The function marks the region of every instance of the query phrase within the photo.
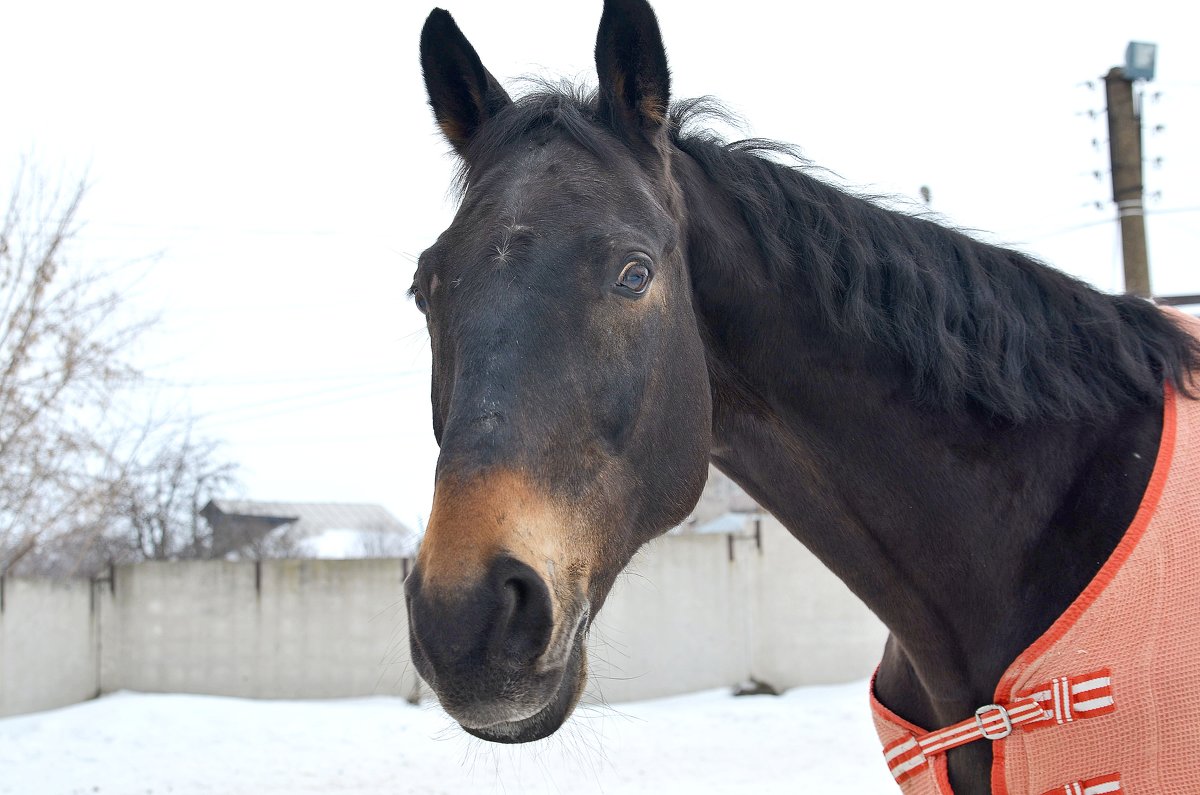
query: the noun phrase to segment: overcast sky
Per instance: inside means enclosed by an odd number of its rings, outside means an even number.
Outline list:
[[[226,441],[224,453],[241,464],[247,498],[380,502],[413,526],[428,513],[436,449],[429,426],[428,343],[421,317],[405,298],[417,255],[447,224],[454,210],[446,192],[454,164],[431,122],[419,73],[416,43],[427,6],[414,2],[147,3],[2,0],[0,9],[0,72],[4,88],[0,173],[6,186],[23,155],[53,178],[89,177],[78,256],[125,268],[131,309],[161,316],[134,354],[148,377],[138,394],[159,409],[196,413],[202,433]],[[1149,169],[1149,248],[1156,293],[1200,293],[1195,251],[1200,247],[1200,10],[1183,2],[792,2],[656,2],[678,96],[715,95],[747,119],[747,133],[798,143],[808,158],[860,190],[912,199],[928,184],[935,209],[950,222],[1021,248],[1104,289],[1120,290],[1119,244],[1109,198],[1106,139],[1102,89],[1085,86],[1122,60],[1129,39],[1159,44],[1158,79],[1149,86],[1145,112],[1145,155],[1163,166]],[[446,0],[491,72],[506,81],[525,74],[570,75],[594,81],[591,55],[601,2]]]

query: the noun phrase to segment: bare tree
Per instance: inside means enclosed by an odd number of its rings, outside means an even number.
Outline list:
[[[359,553],[366,558],[396,558],[410,556],[414,553],[414,541],[408,536],[383,527],[367,526],[359,536]]]
[[[211,529],[200,517],[200,508],[211,499],[236,487],[236,465],[217,456],[219,445],[212,440],[196,438],[190,424],[158,422],[138,438],[136,447],[119,466],[120,477],[94,487],[89,513],[62,531],[42,536],[20,561],[18,573],[57,576],[92,576],[114,564],[148,561],[213,557]]]
[[[232,550],[230,556],[236,559],[247,560],[290,559],[304,556],[302,542],[288,531],[293,527],[289,524],[277,527],[263,534],[250,536],[236,550]]]
[[[116,316],[120,301],[107,272],[75,266],[69,256],[84,188],[81,182],[65,192],[56,191],[23,167],[16,181],[0,229],[0,572],[6,571],[46,540],[102,526],[125,474],[117,450],[119,436],[102,432],[116,390],[138,374],[122,359],[122,352],[145,324],[121,324]]]
[[[212,553],[211,529],[200,517],[200,509],[210,500],[227,492],[236,483],[236,466],[217,457],[218,444],[210,440],[197,440],[188,425],[178,435],[170,434],[152,449],[152,453],[131,467],[117,505],[118,513],[114,532],[127,539],[138,559],[157,560],[210,557]]]
[[[62,575],[93,573],[113,562],[207,556],[212,551],[208,527],[197,515],[201,504],[233,485],[235,466],[218,458],[216,442],[195,437],[190,422],[174,423],[159,418],[129,419],[129,388],[140,383],[140,374],[126,362],[126,348],[150,324],[121,319],[122,302],[113,272],[79,265],[71,257],[84,185],[59,193],[26,167],[18,175],[0,230],[0,575],[8,571]]]

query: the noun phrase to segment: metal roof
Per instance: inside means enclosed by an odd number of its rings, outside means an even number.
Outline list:
[[[738,534],[753,535],[753,522],[761,517],[761,513],[737,512],[729,512],[706,523],[685,529],[682,534]]]
[[[225,515],[288,519],[292,519],[289,530],[297,536],[315,535],[327,530],[360,530],[409,535],[415,535],[412,530],[403,524],[381,505],[365,503],[339,503],[271,502],[244,500],[213,499],[210,503]]]
[[[708,481],[698,502],[691,514],[684,522],[669,532],[674,535],[721,533],[741,534],[751,532],[752,520],[762,514],[762,509],[750,496],[728,477],[710,465]]]

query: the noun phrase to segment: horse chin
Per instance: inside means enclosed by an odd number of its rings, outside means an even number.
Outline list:
[[[558,730],[569,716],[581,697],[586,681],[587,662],[584,641],[585,632],[579,632],[557,688],[546,704],[530,716],[510,721],[501,721],[481,727],[472,727],[460,724],[465,731],[473,736],[490,742],[512,744],[531,742],[546,738]]]

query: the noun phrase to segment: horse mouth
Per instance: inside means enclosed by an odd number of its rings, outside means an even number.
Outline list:
[[[545,705],[529,716],[514,720],[502,720],[482,726],[470,726],[460,722],[460,726],[470,735],[490,742],[512,744],[531,742],[546,738],[559,729],[572,712],[582,694],[586,680],[586,651],[584,641],[586,633],[581,631],[577,633],[558,685]]]

